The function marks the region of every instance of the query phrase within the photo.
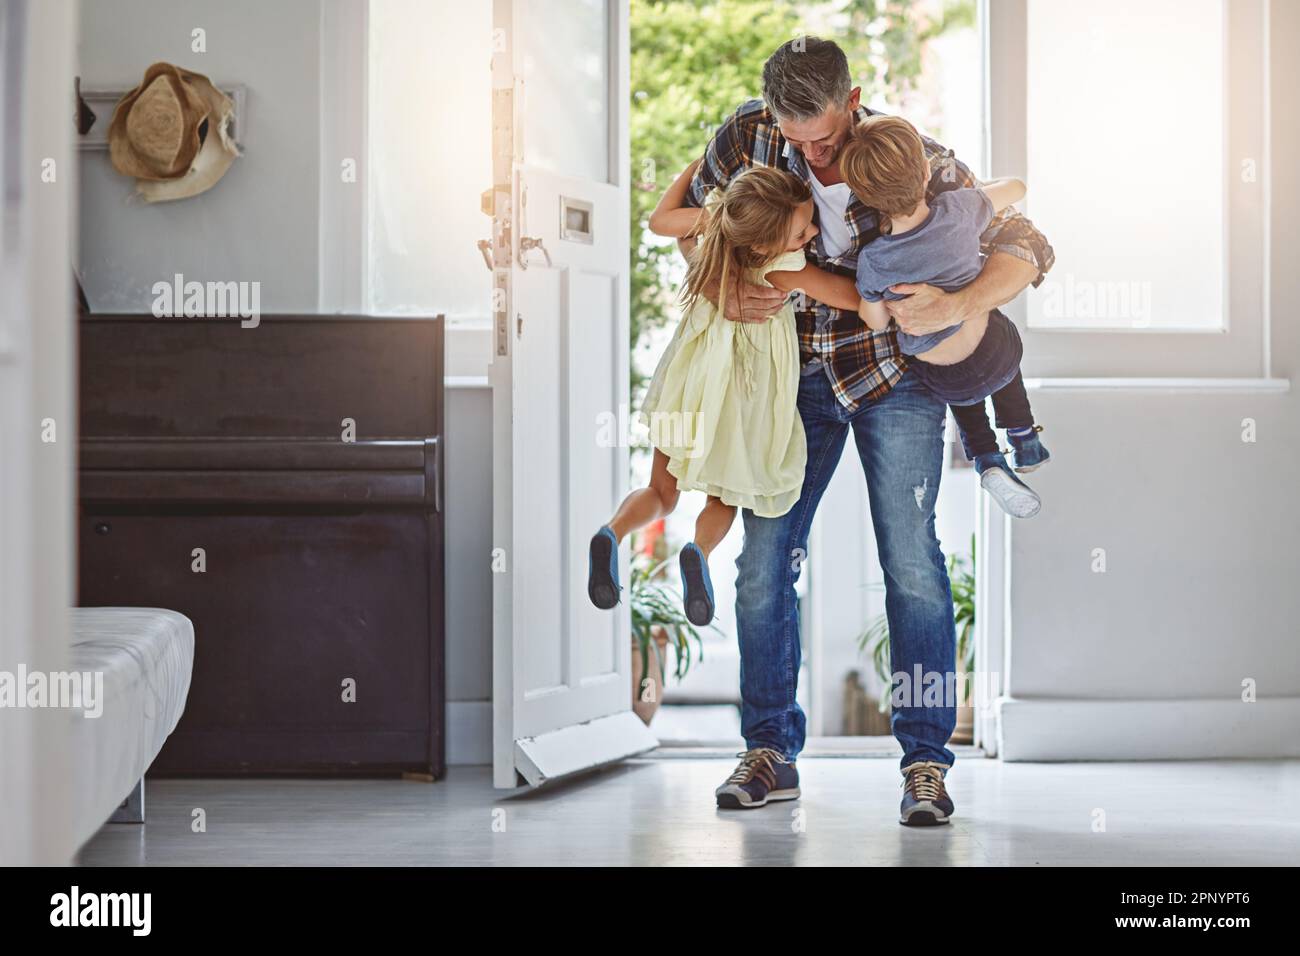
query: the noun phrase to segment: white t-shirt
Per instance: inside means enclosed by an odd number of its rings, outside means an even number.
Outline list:
[[[846,210],[852,195],[850,188],[846,183],[823,185],[814,174],[810,174],[810,180],[815,204],[818,214],[817,222],[826,253],[830,257],[840,256],[848,251],[852,240],[848,225],[845,220]]]

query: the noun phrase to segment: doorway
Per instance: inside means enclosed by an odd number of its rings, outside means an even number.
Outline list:
[[[850,4],[842,17],[838,5],[807,3],[797,9],[754,3],[752,17],[719,20],[707,6],[676,5],[670,15],[660,4],[631,2],[633,173],[637,185],[632,194],[632,358],[630,406],[636,409],[643,389],[680,316],[675,300],[685,268],[673,242],[650,235],[645,222],[662,192],[680,170],[704,151],[711,129],[742,102],[759,95],[763,61],[778,45],[803,32],[833,39],[845,49],[866,106],[904,116],[954,151],[977,175],[985,175],[982,37],[977,4],[921,0],[871,20],[863,5]],[[860,463],[850,441],[821,506],[810,537],[810,551],[798,584],[804,652],[798,695],[813,737],[884,736],[882,747],[892,743],[878,705],[886,682],[877,674],[870,646],[860,650],[860,640],[884,614],[884,593]],[[678,657],[669,650],[663,702],[650,726],[662,744],[736,749],[740,742],[738,652],[734,618],[734,565],[744,534],[738,520],[711,560],[718,615],[714,627],[702,630],[683,678],[677,680]],[[945,468],[936,512],[943,551],[969,573],[979,491],[950,423]],[[703,495],[685,495],[661,527],[633,542],[648,563],[671,557],[690,538]],[[721,51],[731,65],[725,81],[703,74],[679,51],[684,44]],[[631,449],[632,486],[646,483],[651,451],[640,445]],[[879,35],[891,51],[891,70],[879,69],[867,35]],[[670,559],[665,582],[675,586],[676,566]]]

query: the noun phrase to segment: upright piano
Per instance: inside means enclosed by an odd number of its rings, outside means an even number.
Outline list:
[[[410,772],[439,776],[444,772],[444,576],[443,318],[272,315],[247,328],[236,318],[159,318],[148,315],[84,315],[80,321],[79,604],[171,608],[191,618],[197,638],[192,686],[182,719],[151,769],[151,774],[375,774]]]

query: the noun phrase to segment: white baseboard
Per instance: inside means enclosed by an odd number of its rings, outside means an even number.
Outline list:
[[[1002,697],[993,703],[997,717],[998,755],[1005,761],[1083,761],[1300,757],[1300,697],[1276,698],[1249,703],[1236,700],[1123,700],[1033,699]]]
[[[490,701],[449,701],[446,706],[447,724],[446,749],[448,766],[483,765],[492,765],[492,705]]]

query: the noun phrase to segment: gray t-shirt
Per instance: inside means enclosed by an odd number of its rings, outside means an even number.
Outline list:
[[[856,287],[866,301],[895,300],[906,297],[889,291],[892,285],[904,283],[923,283],[936,286],[947,292],[956,291],[972,282],[980,273],[983,265],[979,239],[993,217],[993,208],[986,194],[980,188],[959,188],[942,192],[929,202],[930,212],[920,225],[900,235],[881,235],[863,247],[857,262]],[[924,353],[959,330],[960,326],[953,326],[931,334],[916,336],[899,331],[896,337],[902,353],[912,355]]]

